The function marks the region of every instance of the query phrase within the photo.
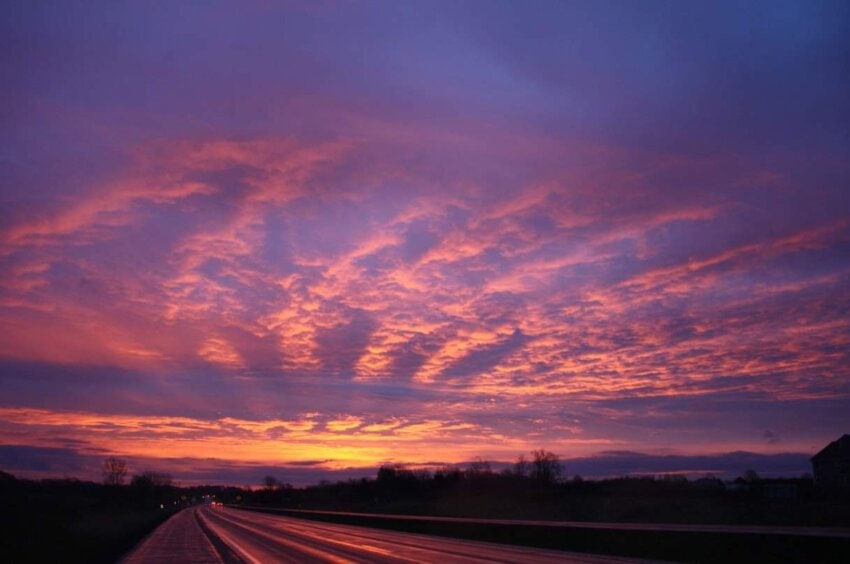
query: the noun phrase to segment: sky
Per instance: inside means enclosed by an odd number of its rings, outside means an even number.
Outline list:
[[[269,472],[295,484],[369,475],[382,463],[462,464],[478,457],[505,464],[536,447],[551,450],[565,461],[566,472],[595,476],[672,472],[739,474],[748,469],[791,476],[811,470],[807,458],[850,429],[850,8],[848,2],[334,2],[75,2],[3,1],[0,16],[0,469],[21,476],[99,478],[99,462],[112,454],[129,460],[131,472],[168,470],[177,480],[256,484]]]

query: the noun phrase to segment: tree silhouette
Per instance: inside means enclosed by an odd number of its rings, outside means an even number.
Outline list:
[[[473,479],[493,474],[489,462],[480,457],[476,457],[470,464],[466,472],[467,476]]]
[[[127,464],[125,460],[114,457],[109,457],[104,460],[102,468],[103,480],[106,485],[119,485],[123,484],[127,473]]]
[[[133,476],[130,483],[132,486],[145,489],[168,486],[172,485],[172,476],[166,473],[161,473],[148,470],[150,471],[145,471],[138,475]]]
[[[515,475],[525,477],[529,475],[531,471],[530,464],[524,454],[521,454],[518,458],[513,470]]]
[[[542,449],[531,451],[533,458],[531,465],[531,477],[540,482],[548,484],[553,483],[559,479],[563,470],[563,467],[557,455],[549,451]]]
[[[263,480],[263,484],[268,491],[279,489],[280,485],[279,481],[274,477],[270,475],[266,475]]]

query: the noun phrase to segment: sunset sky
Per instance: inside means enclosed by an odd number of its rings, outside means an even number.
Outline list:
[[[128,459],[131,472],[162,469],[184,482],[256,483],[269,472],[296,484],[371,474],[380,463],[461,464],[479,456],[498,464],[540,446],[560,454],[568,474],[605,475],[674,471],[797,475],[810,470],[806,458],[850,429],[850,2],[764,2],[55,2],[5,1],[0,9],[0,467],[18,476],[99,478],[99,462],[111,454]]]

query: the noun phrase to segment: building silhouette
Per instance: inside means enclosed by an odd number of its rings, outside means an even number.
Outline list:
[[[842,437],[832,442],[811,458],[815,483],[819,488],[831,489],[850,490],[850,434],[844,434]]]

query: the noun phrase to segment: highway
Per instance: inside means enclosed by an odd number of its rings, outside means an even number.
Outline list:
[[[145,564],[167,562],[217,563],[228,564],[244,563],[255,564],[320,562],[339,563],[373,562],[378,563],[414,562],[427,563],[547,563],[606,564],[637,562],[633,559],[573,553],[462,540],[305,520],[215,506],[204,506],[185,509],[168,520],[144,540],[121,561],[125,564]]]

